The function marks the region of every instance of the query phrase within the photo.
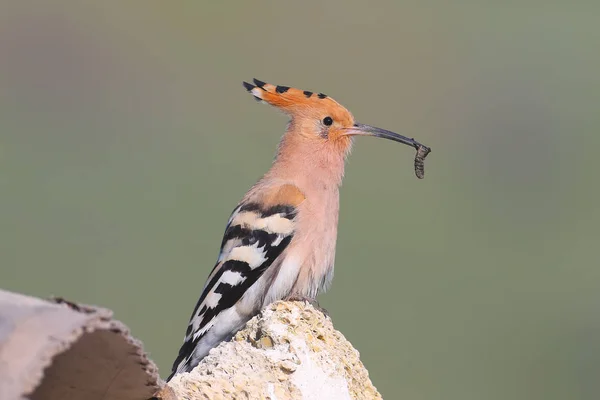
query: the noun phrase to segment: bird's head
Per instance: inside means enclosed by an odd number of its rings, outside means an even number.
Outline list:
[[[316,93],[284,86],[277,86],[254,79],[253,83],[243,82],[244,87],[259,101],[269,104],[288,114],[291,118],[288,135],[293,136],[313,145],[313,147],[340,153],[345,156],[351,148],[353,136],[371,136],[384,138],[405,144],[419,149],[420,144],[413,139],[376,127],[356,122],[353,116],[347,109],[330,97],[322,93]]]

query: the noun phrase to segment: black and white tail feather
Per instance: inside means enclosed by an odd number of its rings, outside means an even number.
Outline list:
[[[297,211],[292,205],[278,205],[265,208],[256,203],[246,203],[238,206],[233,212],[228,222],[222,242],[217,262],[210,274],[190,319],[185,338],[167,381],[178,373],[189,372],[221,341],[228,340],[260,309],[263,298],[246,298],[261,296],[257,291],[250,290],[264,273],[281,254],[291,241],[294,234],[294,221]]]

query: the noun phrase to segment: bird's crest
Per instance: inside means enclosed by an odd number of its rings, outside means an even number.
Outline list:
[[[244,87],[258,100],[261,100],[274,106],[283,108],[300,104],[311,104],[328,98],[328,96],[322,93],[316,93],[309,91],[305,91],[291,87],[266,83],[257,79],[253,79],[254,84],[243,82]]]
[[[354,122],[353,116],[347,109],[332,98],[323,93],[303,90],[286,86],[276,85],[266,83],[257,79],[253,79],[253,84],[246,82],[242,82],[247,91],[253,95],[256,100],[273,106],[290,115],[300,115],[306,117],[323,117],[329,115],[336,121],[349,126]]]

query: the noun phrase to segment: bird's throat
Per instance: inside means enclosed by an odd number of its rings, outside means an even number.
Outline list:
[[[302,141],[298,143],[284,139],[280,145],[277,156],[269,173],[271,176],[295,181],[299,187],[322,188],[331,187],[337,190],[341,184],[344,174],[345,160],[346,156],[345,152],[335,151],[330,147],[337,145],[323,141]]]

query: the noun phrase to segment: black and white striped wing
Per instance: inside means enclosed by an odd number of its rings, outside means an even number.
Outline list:
[[[289,244],[294,234],[294,220],[296,209],[285,204],[262,209],[258,204],[250,203],[238,207],[231,215],[224,235],[218,260],[210,275],[190,320],[184,342],[174,363],[171,377],[176,373],[187,372],[194,368],[203,356],[197,357],[197,348],[216,323],[221,323],[218,316],[232,308],[275,260]]]

